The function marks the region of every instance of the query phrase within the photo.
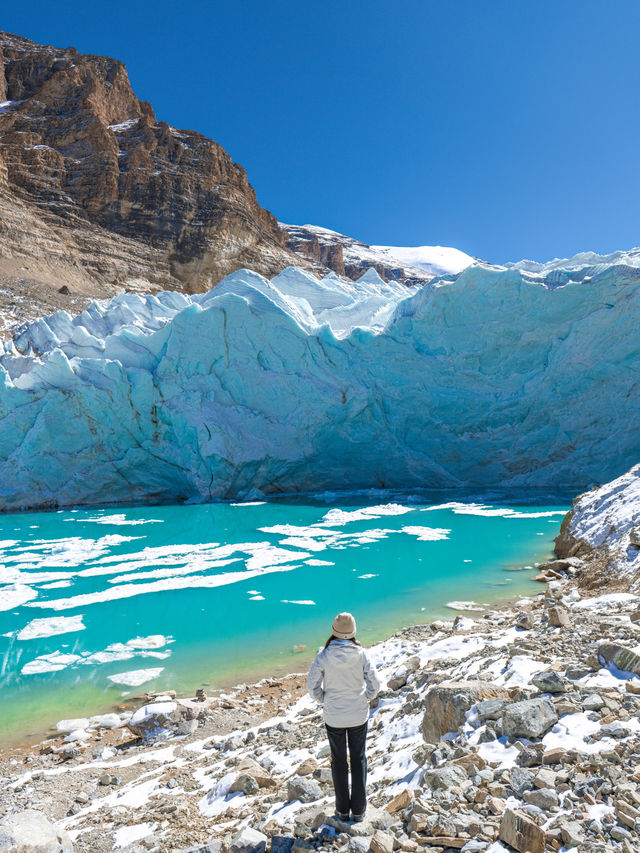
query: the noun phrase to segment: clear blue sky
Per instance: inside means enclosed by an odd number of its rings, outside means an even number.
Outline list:
[[[638,202],[640,198],[640,3],[636,0],[412,0],[321,0],[226,0],[222,2],[63,2],[37,1],[5,6],[0,26],[38,41],[116,57],[126,63],[136,95],[152,103],[158,116],[175,126],[198,130],[218,141],[246,168],[260,202],[284,222],[321,224],[371,243],[451,245],[491,261],[552,258],[588,249],[604,252],[640,245]]]

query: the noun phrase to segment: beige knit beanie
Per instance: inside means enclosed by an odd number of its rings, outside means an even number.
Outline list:
[[[337,615],[334,620],[332,626],[332,631],[334,636],[340,639],[353,639],[356,634],[356,622],[352,614],[348,612],[344,612]]]

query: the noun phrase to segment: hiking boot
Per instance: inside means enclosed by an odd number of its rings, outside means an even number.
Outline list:
[[[337,811],[336,810],[334,817],[338,820],[342,821],[343,822],[348,822],[349,820],[349,813],[341,813]]]
[[[364,813],[360,814],[357,814],[353,813],[352,818],[354,823],[359,823],[364,821],[365,815]]]

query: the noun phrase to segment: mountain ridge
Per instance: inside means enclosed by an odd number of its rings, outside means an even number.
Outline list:
[[[125,65],[118,60],[35,43],[21,36],[0,31],[0,282],[0,308],[5,310],[5,326],[62,307],[80,311],[92,297],[109,297],[122,290],[149,292],[170,288],[195,293],[210,289],[227,274],[247,265],[269,276],[294,263],[306,264],[284,247],[284,238],[273,215],[259,205],[245,172],[218,143],[194,131],[177,129],[157,119],[150,103],[138,99],[131,88]]]

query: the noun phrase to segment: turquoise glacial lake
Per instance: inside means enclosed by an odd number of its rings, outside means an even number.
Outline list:
[[[369,492],[346,495],[335,493],[257,503],[96,508],[0,516],[0,743],[23,742],[42,736],[59,719],[103,712],[141,691],[169,688],[188,693],[203,685],[212,690],[265,676],[305,670],[318,646],[326,640],[334,614],[348,609],[357,617],[359,639],[368,645],[405,626],[473,611],[506,599],[540,592],[533,564],[549,558],[563,516],[568,509],[568,497],[518,499],[437,497],[415,494]]]

